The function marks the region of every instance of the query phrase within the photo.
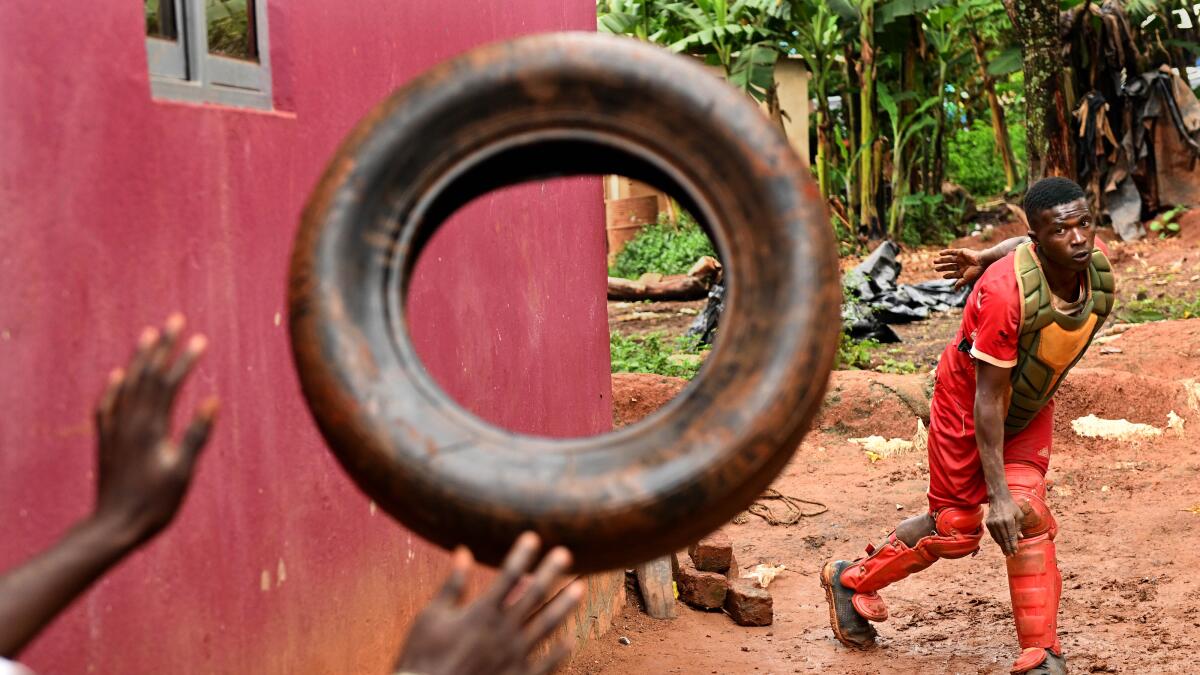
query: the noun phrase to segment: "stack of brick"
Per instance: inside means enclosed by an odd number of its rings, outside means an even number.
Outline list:
[[[680,599],[694,607],[706,610],[724,609],[737,624],[745,626],[760,626],[771,625],[773,618],[772,599],[768,591],[757,586],[753,580],[738,578],[738,568],[730,539],[719,533],[715,533],[689,548],[687,557],[679,559],[675,577]]]

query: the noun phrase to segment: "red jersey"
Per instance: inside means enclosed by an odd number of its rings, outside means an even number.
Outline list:
[[[975,359],[1000,367],[1013,368],[1017,363],[1022,314],[1022,302],[1015,271],[1014,254],[1010,253],[985,271],[968,297],[959,330],[940,358],[932,402],[929,437],[930,507],[932,511],[947,506],[970,506],[986,503],[986,490],[975,435],[973,415],[976,388]],[[1048,467],[1051,449],[1054,405],[1051,400],[1025,429],[1004,438],[1004,463],[1022,462],[1035,466],[1044,474]],[[1108,249],[1098,238],[1095,245],[1107,256]]]

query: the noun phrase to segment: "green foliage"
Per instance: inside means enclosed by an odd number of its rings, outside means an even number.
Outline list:
[[[699,357],[701,346],[697,337],[681,336],[669,341],[664,340],[663,334],[658,332],[642,335],[626,337],[615,331],[610,333],[611,372],[625,372],[648,373],[690,379],[697,373],[702,362]]]
[[[1188,319],[1200,317],[1200,295],[1189,298],[1185,298],[1165,296],[1160,298],[1137,300],[1117,304],[1115,315],[1119,321],[1127,323],[1141,323],[1153,321]]]
[[[252,57],[251,46],[248,41],[249,23],[247,0],[206,0],[208,47],[210,52],[241,58]]]
[[[1180,205],[1169,210],[1149,224],[1149,229],[1151,233],[1157,233],[1160,238],[1165,238],[1176,235],[1180,232],[1180,225],[1176,218],[1188,210],[1187,206]]]
[[[906,214],[900,236],[901,241],[908,246],[918,246],[924,244],[945,245],[958,236],[958,227],[961,223],[963,212],[962,207],[947,202],[942,194],[932,195],[924,193],[914,193],[903,197],[901,201]]]
[[[681,211],[677,225],[671,225],[666,219],[665,214],[660,214],[657,223],[646,225],[637,236],[627,244],[617,256],[614,265],[609,271],[610,276],[635,279],[648,272],[663,274],[684,274],[702,256],[717,256],[713,244],[705,232],[690,215]]]
[[[896,374],[913,374],[918,372],[918,366],[910,360],[896,360],[890,357],[883,357],[882,362],[873,369],[877,372]]]
[[[852,339],[849,335],[844,332],[841,335],[837,356],[837,369],[869,369],[871,365],[872,353],[882,346],[877,341],[868,339],[860,341]]]
[[[977,118],[970,128],[959,129],[949,138],[948,157],[948,176],[951,181],[960,185],[979,200],[1003,194],[1005,190],[1005,176],[1002,162],[996,151],[994,131],[989,123]],[[1026,130],[1024,124],[1011,124],[1008,129],[1018,167],[1025,166],[1026,148]]]

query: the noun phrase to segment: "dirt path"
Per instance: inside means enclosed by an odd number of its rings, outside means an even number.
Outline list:
[[[916,452],[870,462],[861,449],[826,431],[809,436],[774,487],[785,494],[825,502],[830,511],[791,527],[771,527],[758,518],[726,527],[742,568],[764,562],[785,564],[788,569],[769,587],[774,597],[775,624],[765,628],[738,628],[722,613],[702,613],[680,605],[680,618],[669,622],[652,621],[630,606],[608,634],[577,656],[567,673],[639,673],[1005,673],[1017,652],[1002,556],[989,539],[975,558],[945,561],[884,591],[893,617],[880,626],[879,648],[866,653],[847,651],[833,639],[816,571],[826,557],[856,557],[868,541],[878,541],[901,519],[925,509],[926,459]],[[1049,501],[1060,523],[1059,554],[1064,583],[1059,629],[1072,672],[1195,673],[1200,624],[1200,565],[1200,456],[1195,451],[1200,414],[1177,397],[1170,405],[1187,419],[1188,434],[1138,442],[1100,441],[1076,437],[1065,422],[1057,425]],[[1122,353],[1103,356],[1091,352],[1083,364],[1099,383],[1127,376],[1104,403],[1109,413],[1125,409],[1113,397],[1128,401],[1128,417],[1158,418],[1169,403],[1141,388],[1164,383],[1178,387],[1181,380],[1200,375],[1200,359],[1183,359],[1179,353],[1200,347],[1200,320],[1139,327],[1112,343],[1124,345]],[[1090,405],[1089,399],[1074,397],[1059,404],[1073,415]],[[628,647],[617,643],[621,636],[631,639]]]

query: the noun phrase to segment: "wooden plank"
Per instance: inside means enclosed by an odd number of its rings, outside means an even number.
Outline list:
[[[661,619],[673,619],[676,615],[675,609],[676,605],[674,592],[671,556],[664,556],[638,565],[636,569],[636,575],[647,614],[652,618]]]

